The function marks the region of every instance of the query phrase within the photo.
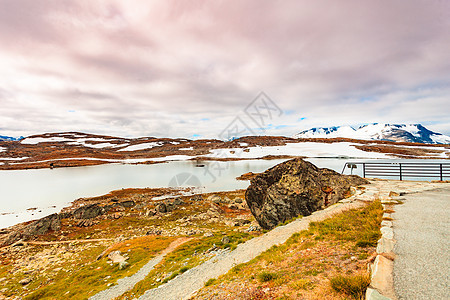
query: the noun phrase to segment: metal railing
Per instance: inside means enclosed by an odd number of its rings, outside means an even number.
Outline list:
[[[396,177],[402,180],[406,178],[435,178],[441,180],[445,180],[446,178],[450,178],[450,163],[424,162],[346,162],[341,173],[343,174],[346,168],[350,168],[352,174],[354,169],[358,169],[360,165],[362,169],[362,177]]]

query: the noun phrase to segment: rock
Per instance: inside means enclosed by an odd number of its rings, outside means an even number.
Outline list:
[[[157,205],[156,208],[157,212],[164,213],[168,212],[167,211],[167,207],[165,203],[161,203]]]
[[[207,200],[212,202],[216,204],[218,204],[222,203],[222,200],[220,196],[216,195],[212,195],[208,197]]]
[[[247,232],[260,231],[261,229],[261,227],[252,225],[246,230]]]
[[[221,240],[221,243],[224,244],[230,243],[230,238],[228,236],[224,236]]]
[[[234,222],[233,226],[241,226],[251,223],[250,220],[242,219],[235,219]]]
[[[29,283],[33,280],[30,278],[25,278],[19,281],[19,284],[24,285],[30,284]]]
[[[114,263],[119,263],[127,261],[125,257],[121,255],[121,252],[117,250],[118,251],[113,251],[108,254],[108,258]]]
[[[83,219],[78,222],[76,226],[79,227],[88,227],[92,226],[96,224],[92,219]]]
[[[238,206],[234,204],[231,204],[227,207],[234,210],[236,210],[240,208]]]
[[[152,209],[150,209],[146,211],[145,215],[148,217],[150,217],[156,215],[156,210]]]
[[[215,235],[211,232],[207,232],[203,235],[206,237],[212,237]]]
[[[123,207],[128,208],[135,206],[136,204],[135,202],[131,200],[127,200],[127,201],[120,202],[117,204]]]
[[[180,199],[182,198],[176,198],[173,202],[173,204],[177,206],[186,204]]]
[[[371,267],[371,282],[370,287],[375,289],[380,292],[380,294],[385,296],[389,298],[395,299],[393,284],[393,270],[394,262],[386,258],[381,255],[378,255],[375,260],[374,264]]]
[[[237,203],[242,203],[244,200],[242,198],[238,197],[234,199],[234,202]]]
[[[129,264],[129,263],[125,261],[121,261],[120,263],[119,261],[119,270],[122,270],[126,268]]]
[[[324,168],[320,169],[314,165],[299,158],[297,158],[280,164],[260,174],[251,180],[251,183],[245,194],[246,201],[252,213],[262,228],[267,229],[274,228],[278,224],[284,222],[300,215],[306,216],[322,208],[328,204],[334,204],[344,197],[349,191],[351,186],[356,186],[369,183],[368,181],[357,176],[353,175],[342,175],[332,170]]]
[[[104,209],[96,204],[89,204],[91,205],[86,205],[79,208],[75,210],[72,214],[74,218],[79,219],[91,219],[103,214],[105,211]]]
[[[194,201],[203,201],[203,197],[200,195],[196,195],[192,197],[191,200]]]
[[[11,245],[11,247],[22,247],[27,246],[27,243],[22,240],[20,240]]]

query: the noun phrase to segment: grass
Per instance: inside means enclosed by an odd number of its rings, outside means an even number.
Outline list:
[[[72,299],[85,299],[94,294],[106,288],[108,283],[114,283],[120,278],[134,274],[136,272],[157,253],[167,247],[174,238],[153,237],[149,236],[123,242],[110,248],[107,253],[116,249],[129,254],[129,258],[127,262],[131,265],[125,269],[120,271],[117,264],[109,265],[106,257],[96,261],[96,257],[104,250],[104,247],[96,247],[83,251],[79,258],[77,258],[75,266],[66,265],[66,271],[60,271],[47,285],[44,278],[32,283],[43,285],[42,287],[23,298],[28,300],[41,299],[56,299],[62,296]]]
[[[363,274],[347,275],[348,276],[340,275],[333,277],[330,281],[331,287],[337,292],[342,293],[355,299],[364,299],[365,292],[367,288],[370,283],[370,278],[368,274],[362,273]]]
[[[221,240],[223,236],[218,234],[211,237],[198,236],[198,237],[182,245],[169,254],[167,254],[162,263],[158,264],[146,277],[145,279],[135,285],[132,290],[119,297],[119,299],[123,299],[133,297],[137,297],[141,295],[147,290],[151,288],[155,288],[162,284],[167,282],[173,279],[177,276],[207,260],[211,257],[203,254],[214,246],[218,249],[224,249],[229,248],[234,249],[237,245],[246,241],[259,234],[260,233],[255,233],[237,232],[230,230],[226,234],[230,239],[230,243],[222,244]],[[209,284],[213,284],[212,280]]]
[[[254,259],[246,263],[234,266],[228,273],[208,283],[197,295],[195,299],[207,299],[213,293],[217,295],[215,299],[225,295],[229,298],[256,299],[358,299],[359,295],[363,295],[368,283],[367,258],[375,251],[376,243],[380,235],[379,228],[383,211],[380,202],[374,202],[362,208],[347,211],[324,221],[311,223],[309,229],[292,235],[284,244],[272,247]]]
[[[279,276],[276,273],[264,271],[259,274],[258,273],[258,278],[260,282],[266,282],[271,281],[277,278]]]

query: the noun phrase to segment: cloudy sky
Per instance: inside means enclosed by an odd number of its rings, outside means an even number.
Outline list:
[[[328,1],[246,0],[120,1],[0,0],[0,135],[16,136],[47,132],[76,131],[123,136],[216,137],[237,117],[242,118],[249,127],[254,129],[259,126],[246,119],[245,108],[263,91],[283,113],[274,114],[263,126],[265,134],[290,135],[313,126],[352,125],[373,122],[404,123],[421,123],[435,131],[450,134],[450,2],[445,0],[392,0],[374,1],[352,0]]]

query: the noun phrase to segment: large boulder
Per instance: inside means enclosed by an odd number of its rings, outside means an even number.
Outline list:
[[[250,185],[245,194],[246,201],[252,213],[262,228],[266,229],[270,229],[281,223],[291,219],[300,215],[306,216],[328,205],[335,203],[346,196],[344,195],[349,193],[350,187],[368,183],[368,181],[355,175],[342,175],[332,170],[324,168],[318,168],[312,163],[297,158],[285,162],[271,168],[252,179]]]

